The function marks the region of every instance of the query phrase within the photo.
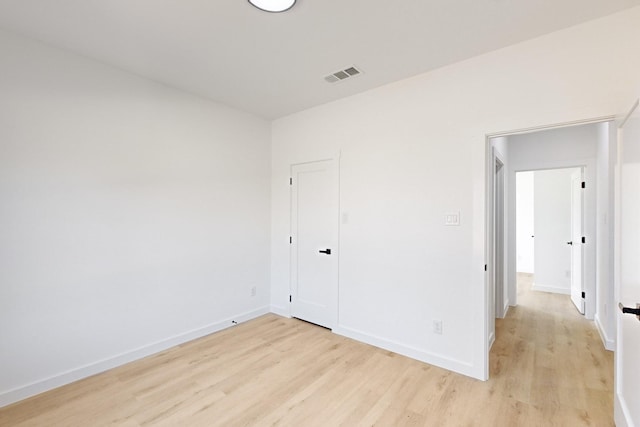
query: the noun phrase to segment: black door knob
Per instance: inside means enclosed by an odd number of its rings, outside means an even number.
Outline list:
[[[573,243],[574,242],[570,241],[565,243],[569,244],[567,245],[573,245]]]
[[[329,255],[331,254],[331,249],[326,249],[324,250],[319,250],[319,253],[321,253]]]
[[[639,319],[640,321],[640,307],[634,308],[626,307],[621,303],[619,303],[619,307],[624,314],[631,314],[636,315]]]

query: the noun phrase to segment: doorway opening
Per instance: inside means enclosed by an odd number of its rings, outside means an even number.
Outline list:
[[[607,263],[613,248],[613,235],[608,222],[613,214],[613,178],[616,138],[615,124],[609,119],[536,130],[506,133],[487,137],[486,155],[487,231],[486,247],[487,355],[489,376],[499,382],[516,380],[520,386],[513,393],[519,399],[543,410],[572,406],[563,401],[563,396],[575,396],[585,403],[585,411],[601,403],[588,397],[591,392],[584,378],[599,376],[607,396],[612,388],[613,355],[605,349],[612,338],[614,327],[612,266]],[[521,199],[527,178],[529,182],[529,202]],[[529,210],[528,219],[517,213],[524,205]],[[592,334],[595,322],[600,335]],[[499,301],[499,290],[503,290],[503,301]]]
[[[518,272],[532,274],[531,281],[540,290],[549,291],[551,287],[563,287],[562,293],[570,295],[572,278],[574,283],[575,310],[582,312],[585,320],[594,321],[606,348],[611,350],[614,346],[615,316],[613,298],[613,229],[610,220],[613,216],[614,196],[613,190],[617,137],[616,125],[610,118],[539,129],[531,129],[487,136],[486,155],[486,204],[487,208],[486,223],[486,335],[487,361],[494,340],[500,340],[495,321],[508,315],[510,309],[518,305]],[[574,220],[571,224],[571,213],[564,223],[565,231],[559,232],[548,225],[541,229],[554,237],[558,257],[546,257],[559,264],[562,259],[558,280],[544,280],[543,272],[534,271],[534,253],[539,230],[518,230],[521,219],[516,218],[518,178],[528,173],[553,174],[564,174],[567,182],[564,193],[565,217],[574,205]],[[571,180],[578,183],[578,192],[571,196]],[[516,248],[528,245],[530,255],[526,256]],[[531,259],[529,267],[523,267],[523,257]],[[555,203],[541,204],[550,208],[557,207]],[[557,216],[551,208],[546,215]]]
[[[527,280],[531,282],[532,290],[569,295],[580,313],[584,315],[583,262],[583,190],[582,186],[584,171],[581,167],[516,172],[515,182],[516,204],[516,266],[517,280]]]

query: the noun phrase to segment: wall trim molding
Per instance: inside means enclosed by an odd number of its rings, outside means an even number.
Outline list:
[[[532,287],[532,290],[536,291],[553,293],[567,295],[571,295],[571,291],[570,289],[553,286],[543,285],[534,283]]]
[[[269,313],[269,306],[264,306],[257,309],[226,318],[217,322],[157,341],[117,355],[90,363],[32,383],[0,393],[0,408],[36,395],[109,370],[114,368],[160,352],[176,346],[228,328],[233,326],[232,320],[241,323],[245,322]]]
[[[339,326],[333,329],[333,332],[339,335],[380,348],[429,364],[477,379],[483,379],[476,375],[477,371],[472,362],[467,362],[447,357],[443,355],[430,352],[364,332],[351,328],[343,326]]]
[[[511,306],[508,300],[504,302],[506,303],[505,304],[503,308],[502,317],[503,318],[507,317],[509,310]]]
[[[604,328],[601,322],[599,314],[597,312],[594,319],[597,329],[602,340],[604,345],[605,349],[611,351],[615,351],[615,341],[609,337]]]
[[[632,420],[628,406],[621,396],[616,392],[614,396],[614,422],[617,427],[628,427],[633,425],[631,424]]]
[[[543,125],[517,129],[508,131],[500,131],[486,134],[486,138],[493,138],[518,135],[550,130],[560,129],[569,127],[601,123],[611,121],[615,121],[619,118],[613,114],[608,116],[603,116],[565,122],[555,123],[547,125]]]
[[[495,331],[490,333],[488,344],[489,351],[490,351],[492,347],[495,342],[496,338]]]

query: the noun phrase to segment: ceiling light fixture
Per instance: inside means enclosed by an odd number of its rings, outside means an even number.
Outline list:
[[[261,10],[268,12],[274,12],[272,13],[282,12],[286,11],[293,7],[297,0],[248,0],[252,5]]]

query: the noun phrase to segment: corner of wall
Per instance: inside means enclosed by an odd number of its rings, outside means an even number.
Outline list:
[[[45,392],[89,377],[160,352],[171,348],[234,326],[232,322],[243,323],[269,313],[269,308],[265,306],[255,310],[238,314],[209,325],[140,347],[131,351],[117,355],[58,374],[11,390],[0,392],[0,408],[4,407],[22,400]]]
[[[289,309],[278,305],[272,304],[271,304],[270,308],[270,312],[279,316],[287,318],[291,318],[291,315]]]

